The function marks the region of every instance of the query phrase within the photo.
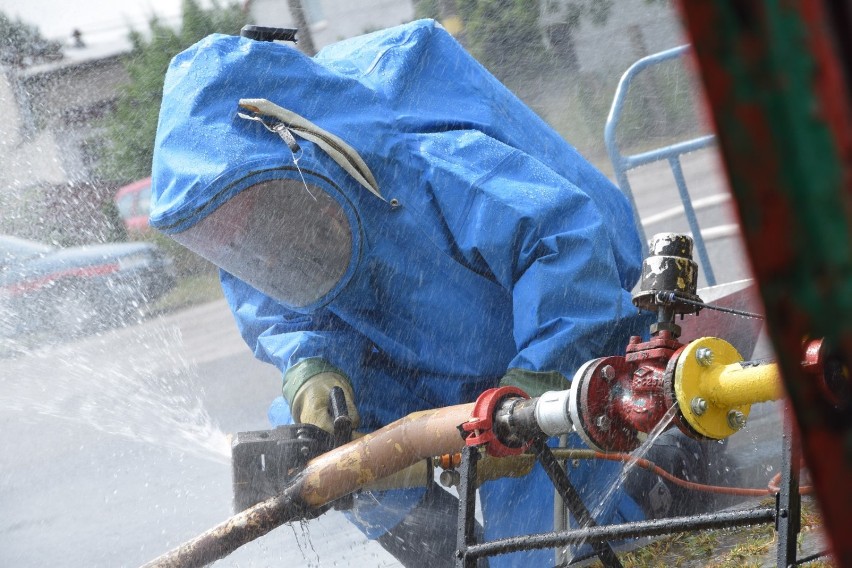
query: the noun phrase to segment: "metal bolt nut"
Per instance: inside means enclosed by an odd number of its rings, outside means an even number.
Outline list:
[[[700,397],[696,397],[691,400],[690,407],[692,411],[696,416],[700,416],[704,414],[707,410],[708,404],[706,400]]]
[[[460,473],[456,470],[443,470],[439,476],[439,480],[441,484],[446,487],[453,487],[457,486],[460,482]]]
[[[711,349],[707,347],[699,347],[695,352],[695,357],[699,364],[703,366],[708,366],[712,363],[713,359],[713,353]]]
[[[608,431],[611,425],[611,421],[608,416],[603,415],[596,418],[595,425],[602,431]]]
[[[730,410],[727,415],[727,421],[730,428],[737,431],[742,429],[746,425],[747,419],[745,415],[742,411],[736,410]]]
[[[611,365],[604,365],[600,371],[601,377],[607,381],[610,381],[614,379],[616,375],[615,370]]]

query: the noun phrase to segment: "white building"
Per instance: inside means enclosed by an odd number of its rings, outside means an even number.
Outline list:
[[[11,231],[23,236],[42,236],[34,221],[65,230],[57,239],[86,240],[87,224],[92,215],[102,216],[99,205],[115,188],[95,182],[97,164],[103,145],[103,134],[100,119],[110,112],[117,97],[118,85],[127,80],[122,59],[130,47],[123,43],[89,48],[66,48],[62,60],[20,69],[0,68],[0,220],[0,232]],[[94,241],[100,235],[92,235]]]

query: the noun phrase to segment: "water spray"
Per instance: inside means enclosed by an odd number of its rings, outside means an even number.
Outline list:
[[[721,440],[744,428],[752,404],[782,397],[778,365],[768,360],[746,361],[730,343],[717,337],[704,337],[685,344],[679,341],[681,330],[675,319],[710,307],[696,294],[697,267],[692,258],[692,239],[685,235],[666,233],[653,237],[634,305],[658,314],[647,340],[632,336],[623,354],[590,360],[578,369],[568,390],[547,392],[533,399],[515,386],[490,389],[481,394],[475,403],[416,413],[342,446],[307,425],[285,426],[272,431],[237,434],[233,449],[235,502],[237,515],[145,566],[201,566],[224,556],[282,524],[317,516],[355,491],[375,487],[412,486],[412,478],[431,479],[429,475],[405,471],[432,472],[422,464],[443,466],[447,484],[457,485],[467,520],[472,518],[473,491],[484,478],[524,475],[529,467],[485,467],[513,460],[483,460],[483,456],[521,459],[533,456],[543,467],[580,526],[583,541],[588,539],[606,566],[620,566],[611,548],[597,533],[609,534],[595,523],[544,440],[576,431],[593,450],[593,459],[621,459],[653,431],[676,426],[687,435],[700,440]],[[663,534],[688,527],[735,526],[777,520],[775,509],[697,516],[693,520],[649,521],[631,528],[630,536]],[[802,366],[826,393],[838,400],[846,396],[843,365],[836,364],[823,340],[803,341]],[[467,523],[459,542],[459,565],[472,566],[478,556],[567,544],[581,535],[562,536],[553,541],[523,537],[478,545],[472,543],[472,522]],[[482,462],[484,471],[477,471],[476,461]]]

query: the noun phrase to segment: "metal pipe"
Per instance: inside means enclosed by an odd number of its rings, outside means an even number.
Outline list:
[[[617,541],[622,539],[655,536],[679,532],[752,525],[773,522],[776,516],[774,508],[757,508],[747,510],[636,522],[618,525],[598,526],[555,533],[546,533],[507,538],[470,546],[464,551],[467,557],[479,558],[524,550],[541,549],[580,544],[588,542]]]
[[[310,518],[315,510],[357,490],[372,482],[406,468],[421,460],[446,453],[458,452],[466,445],[458,430],[458,426],[470,418],[474,405],[471,403],[413,413],[385,427],[311,460],[300,475],[283,492],[244,511],[148,563],[142,568],[187,568],[204,566],[229,554],[241,546],[266,534],[284,523]]]
[[[736,406],[776,400],[783,396],[783,392],[780,375],[777,364],[773,362],[755,362],[737,363],[715,367],[701,376],[701,389],[708,400],[721,406]]]
[[[801,463],[801,451],[798,433],[792,423],[792,415],[789,403],[784,406],[781,478],[780,489],[777,495],[776,505],[778,512],[778,517],[776,521],[776,556],[777,566],[797,566],[797,538],[801,528],[802,509],[801,504],[799,471]]]
[[[568,530],[568,517],[566,505],[558,491],[554,490],[554,521],[553,525],[556,532]],[[559,566],[565,564],[570,560],[567,548],[557,548],[554,553],[555,566]],[[567,448],[568,438],[567,434],[559,437],[558,447],[553,452],[558,459],[557,451]],[[563,460],[560,465],[564,469],[566,465]]]
[[[664,52],[646,57],[633,64],[624,74],[618,84],[613,102],[605,126],[604,137],[607,150],[614,168],[616,180],[622,192],[626,194],[630,201],[634,215],[634,220],[642,244],[643,256],[647,251],[647,241],[636,201],[626,172],[634,166],[630,163],[631,157],[622,155],[618,147],[616,127],[620,121],[625,99],[631,82],[636,74],[649,65],[673,58],[679,57],[688,50],[688,46],[679,46]]]

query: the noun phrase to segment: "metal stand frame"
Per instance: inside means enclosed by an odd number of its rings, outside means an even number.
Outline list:
[[[776,520],[775,527],[777,534],[777,545],[776,550],[777,566],[784,568],[797,565],[797,538],[801,525],[801,497],[799,493],[799,466],[801,462],[801,454],[799,437],[792,423],[792,417],[789,406],[785,403],[784,412],[784,426],[782,448],[782,462],[780,490],[776,497]]]
[[[475,520],[476,471],[480,447],[468,446],[463,449],[458,490],[460,499],[456,561],[457,568],[475,568],[480,558],[519,551],[561,547],[589,543],[605,568],[618,568],[622,566],[609,543],[623,539],[665,535],[673,533],[774,523],[777,533],[777,567],[784,568],[798,565],[796,548],[801,516],[801,499],[799,493],[799,476],[800,452],[798,438],[789,416],[785,416],[782,455],[782,479],[775,507],[764,507],[602,526],[597,525],[544,439],[533,440],[531,447],[538,463],[542,466],[571,513],[582,528],[494,540],[478,543],[474,534]]]

